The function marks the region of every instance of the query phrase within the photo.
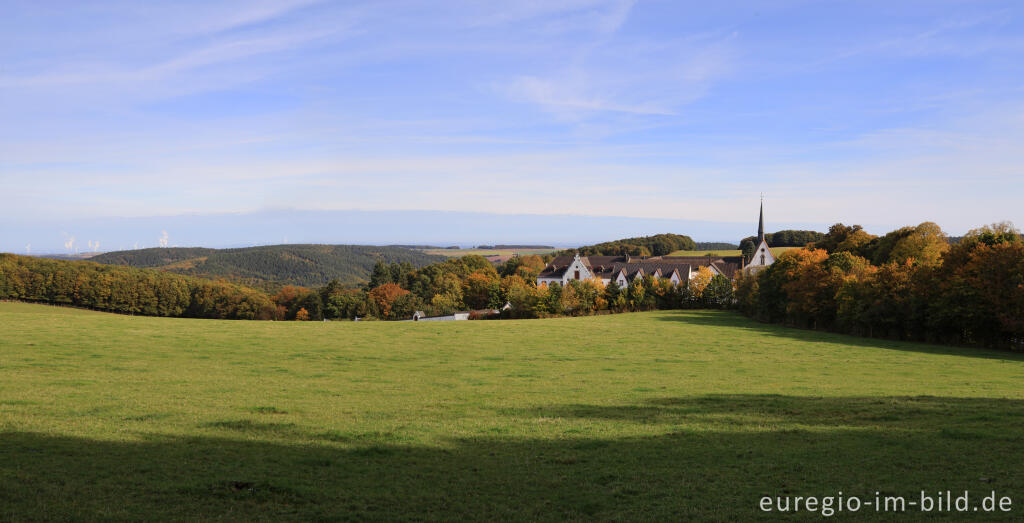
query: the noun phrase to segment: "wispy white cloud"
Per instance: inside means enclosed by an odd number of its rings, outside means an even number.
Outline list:
[[[247,1],[240,5],[231,9],[219,18],[214,17],[201,20],[199,24],[193,27],[193,31],[201,33],[211,33],[220,32],[247,26],[252,24],[265,22],[279,18],[300,9],[325,2],[323,0],[264,0],[255,2]]]
[[[958,19],[944,19],[932,22],[931,26],[923,30],[917,27],[891,29],[885,34],[828,52],[806,64],[792,64],[796,67],[814,69],[856,58],[913,58],[935,56],[952,56],[967,58],[998,52],[1018,53],[1024,50],[1024,37],[977,33],[971,30],[996,25],[1009,14],[1004,11]]]
[[[342,28],[327,30],[312,31],[306,30],[257,38],[230,39],[185,52],[167,60],[136,68],[124,68],[95,64],[68,64],[63,71],[52,71],[34,75],[14,76],[0,76],[0,88],[31,88],[61,86],[79,84],[112,84],[121,89],[136,88],[148,82],[167,81],[171,76],[199,68],[228,63],[256,56],[291,50],[339,33]]]
[[[525,76],[512,79],[509,85],[505,87],[505,91],[513,100],[537,104],[556,113],[564,115],[575,115],[582,111],[606,111],[648,115],[670,115],[675,114],[671,109],[657,106],[652,103],[644,105],[631,105],[613,100],[611,97],[595,92],[596,86],[591,86],[583,74],[578,73],[556,78],[540,78],[532,76]]]
[[[69,33],[25,31],[9,40],[12,27],[0,24],[1,58],[19,50],[0,73],[0,120],[14,123],[0,127],[0,179],[7,197],[0,220],[59,213],[72,216],[239,212],[269,208],[465,210],[738,220],[736,213],[766,191],[778,221],[908,222],[928,218],[973,226],[993,218],[1024,220],[1012,194],[1023,190],[1024,113],[1020,107],[1024,49],[1017,47],[1014,20],[960,16],[935,7],[927,18],[915,10],[895,23],[864,14],[859,26],[839,17],[808,17],[805,4],[739,15],[707,6],[606,0],[573,0],[566,2],[353,2],[340,6],[327,2],[152,4],[126,3],[64,20]],[[76,227],[79,236],[100,237]]]
[[[614,33],[625,23],[636,0],[570,0],[559,2],[529,0],[517,2],[513,1],[496,4],[485,4],[469,7],[465,22],[470,26],[496,26],[528,22],[540,21],[546,31],[555,33],[581,30],[605,33]]]

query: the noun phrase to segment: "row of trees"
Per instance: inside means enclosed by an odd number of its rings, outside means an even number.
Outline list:
[[[226,282],[200,279],[155,270],[99,264],[90,262],[46,259],[0,253],[0,299],[11,299],[69,305],[107,311],[141,315],[231,319],[271,319],[283,317],[274,302],[265,294],[257,290]]]
[[[903,227],[880,237],[867,233],[860,225],[847,226],[840,223],[830,227],[829,232],[819,240],[808,246],[813,249],[823,249],[829,252],[848,252],[864,258],[876,266],[891,262],[904,262],[910,259],[929,265],[937,264],[952,242],[937,224],[930,222],[925,222],[915,226]],[[1011,224],[997,224],[996,227],[1013,229]]]
[[[1020,349],[1024,348],[1024,242],[1019,231],[1006,222],[974,230],[953,246],[937,226],[928,222],[915,227],[905,227],[881,237],[868,236],[860,227],[836,224],[826,237],[808,249],[787,251],[771,266],[752,277],[739,278],[735,297],[741,310],[765,321],[878,337]]]
[[[156,248],[108,253],[96,256],[91,261],[107,264],[154,268],[200,278],[223,279],[273,292],[285,285],[322,286],[334,279],[353,287],[365,281],[375,263],[382,260],[393,263],[405,262],[418,266],[439,262],[443,257],[397,247],[345,245],[289,244],[226,249],[182,248]]]
[[[501,309],[507,302],[512,307],[504,314],[509,317],[526,318],[685,307],[724,307],[732,301],[732,283],[721,277],[714,278],[706,267],[689,286],[674,286],[666,280],[640,279],[623,289],[613,284],[606,287],[599,279],[538,287],[535,282],[546,261],[537,255],[515,257],[497,267],[481,256],[454,258],[418,269],[408,262],[376,264],[367,287],[356,290],[336,280],[318,289],[286,285],[271,297],[259,290],[227,282],[190,277],[159,270],[3,254],[0,258],[0,298],[70,305],[100,310],[139,315],[205,318],[307,320],[362,318],[388,320],[410,318],[416,310],[424,311],[429,315],[445,315],[464,310]]]
[[[679,250],[694,250],[697,245],[689,236],[667,233],[643,237],[627,238],[598,244],[565,251],[559,253],[571,255],[577,252],[582,255],[589,256],[616,256],[620,255],[641,256],[663,256]]]
[[[765,233],[765,239],[770,247],[803,247],[813,242],[821,240],[825,235],[819,231],[801,230],[784,230],[773,233]],[[751,236],[741,240],[739,248],[747,259],[751,259],[756,248],[757,237]]]
[[[620,312],[672,308],[725,307],[732,303],[733,286],[729,280],[703,268],[689,285],[674,286],[669,280],[638,279],[623,289],[613,283],[605,286],[600,279],[572,281],[565,285],[536,285],[536,277],[546,264],[540,256],[524,256],[513,258],[497,267],[480,256],[470,255],[417,269],[407,264],[379,264],[374,268],[370,283],[365,289],[351,290],[334,283],[318,290],[287,287],[275,296],[275,301],[283,306],[288,319],[352,318],[407,319],[417,310],[425,312],[428,316],[445,315],[464,310],[501,309],[506,303],[511,306],[502,315],[514,318],[533,318],[563,315],[587,315],[605,311]]]

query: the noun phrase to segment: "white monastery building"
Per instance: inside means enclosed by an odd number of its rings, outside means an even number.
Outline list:
[[[556,283],[564,285],[571,280],[585,280],[596,277],[606,285],[613,281],[621,287],[625,287],[636,278],[642,278],[649,275],[656,279],[669,279],[674,284],[686,284],[701,267],[707,267],[715,274],[734,279],[739,272],[753,273],[774,263],[775,259],[765,239],[762,201],[759,221],[757,246],[749,263],[741,256],[712,257],[706,256],[582,256],[577,253],[573,256],[559,256],[552,260],[537,277],[537,285]]]

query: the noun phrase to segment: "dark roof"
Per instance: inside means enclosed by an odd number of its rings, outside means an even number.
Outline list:
[[[653,275],[660,269],[663,276],[669,276],[675,270],[679,270],[680,276],[687,277],[692,268],[711,265],[731,279],[742,264],[742,258],[737,256],[724,257],[688,256],[581,256],[581,262],[596,276],[607,279],[613,278],[622,270],[626,271],[626,276],[629,280],[641,269],[645,275]],[[574,256],[560,256],[553,259],[537,277],[541,278],[561,278],[574,260]]]
[[[551,261],[541,272],[537,277],[544,278],[559,278],[563,276],[568,267],[574,261],[574,256],[558,256]],[[583,265],[587,265],[585,261]]]
[[[731,279],[735,277],[736,272],[741,269],[741,263],[720,261],[721,262],[714,262],[712,265],[724,275],[727,278]]]
[[[538,274],[538,278],[559,278],[563,276],[567,270],[568,266],[556,266],[550,265]]]
[[[664,277],[670,277],[674,271],[678,271],[681,277],[688,277],[691,268],[690,264],[667,263],[658,261],[644,262],[621,263],[616,263],[613,268],[604,275],[600,275],[609,278],[617,276],[620,271],[624,271],[627,279],[630,280],[635,277],[638,272],[642,270],[644,275],[655,275],[659,269]]]

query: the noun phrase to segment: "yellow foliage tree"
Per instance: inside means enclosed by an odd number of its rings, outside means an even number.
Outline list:
[[[689,280],[689,288],[691,295],[697,298],[702,297],[704,291],[710,283],[714,276],[714,272],[707,266],[701,266],[693,277]]]

